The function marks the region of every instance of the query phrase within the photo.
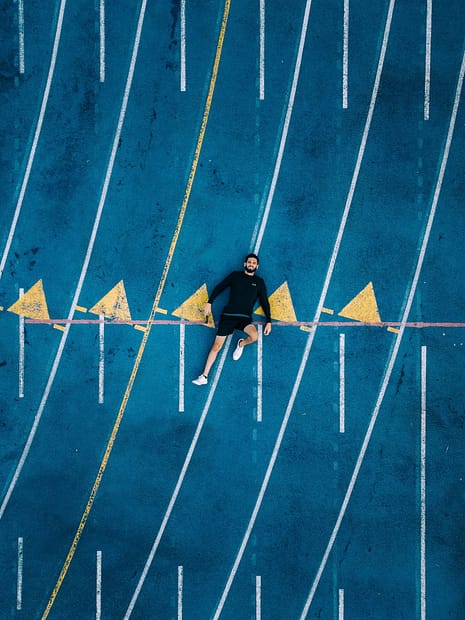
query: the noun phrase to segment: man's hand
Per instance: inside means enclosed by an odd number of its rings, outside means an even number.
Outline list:
[[[270,323],[266,323],[264,330],[264,335],[267,336],[270,334],[272,328],[272,324]]]
[[[205,304],[204,311],[205,317],[208,317],[211,313],[211,303],[206,302],[208,303]]]

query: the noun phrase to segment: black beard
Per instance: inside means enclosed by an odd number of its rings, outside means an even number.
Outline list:
[[[256,269],[257,269],[256,267],[252,268],[245,267],[245,271],[249,274],[251,274],[255,273]]]

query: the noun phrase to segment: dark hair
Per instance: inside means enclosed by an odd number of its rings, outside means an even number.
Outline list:
[[[258,265],[259,263],[259,257],[254,253],[249,253],[245,258],[244,262],[248,262],[246,261],[250,258],[255,258],[257,262]]]

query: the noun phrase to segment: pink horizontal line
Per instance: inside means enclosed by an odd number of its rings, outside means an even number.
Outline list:
[[[358,321],[324,321],[320,322],[306,321],[284,322],[286,321],[275,321],[272,326],[317,327],[390,327],[399,328],[403,325],[409,328],[465,328],[465,322],[408,322],[404,323],[398,322],[379,322],[373,323]],[[147,320],[75,319],[26,319],[25,322],[29,324],[95,324],[116,325],[148,325]],[[177,325],[181,324],[188,325],[206,325],[205,321],[192,321],[165,319],[158,319],[151,322],[154,325]],[[265,323],[254,321],[255,324],[263,325]]]

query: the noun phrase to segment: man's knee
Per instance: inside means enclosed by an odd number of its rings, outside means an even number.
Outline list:
[[[221,350],[224,341],[222,340],[215,340],[213,343],[212,347],[212,351],[216,352],[217,353]]]
[[[251,342],[256,342],[258,339],[258,332],[255,330],[250,330],[247,334]]]

